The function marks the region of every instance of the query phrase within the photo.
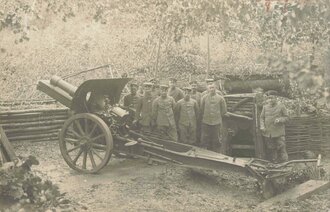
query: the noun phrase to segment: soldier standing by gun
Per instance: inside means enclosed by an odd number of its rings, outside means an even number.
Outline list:
[[[208,149],[216,152],[220,152],[220,148],[221,144],[220,137],[222,121],[222,116],[227,116],[227,108],[225,100],[222,96],[216,93],[216,89],[214,84],[208,84],[208,93],[202,97],[201,106],[202,129],[201,130],[201,146]]]
[[[189,87],[187,87],[183,88],[185,94],[184,98],[178,101],[175,108],[175,115],[176,121],[179,131],[179,135],[180,139],[179,140],[183,143],[192,144],[196,144],[197,119],[197,118],[199,114],[199,109],[198,105],[196,101],[190,97],[191,88]]]
[[[139,98],[139,96],[137,92],[138,88],[138,85],[135,83],[131,83],[130,86],[130,93],[124,96],[123,103],[124,106],[127,107],[134,108],[135,110],[137,103],[137,102]]]
[[[196,100],[196,101],[198,104],[200,106],[202,94],[201,93],[197,91],[197,85],[198,87],[197,81],[191,81],[190,83],[192,91],[191,92],[191,98],[195,100]]]
[[[138,99],[136,108],[135,119],[134,124],[138,122],[140,124],[142,132],[151,132],[154,125],[152,121],[152,103],[154,99],[151,92],[152,86],[153,84],[149,82],[145,82],[143,85],[144,89],[144,95]]]
[[[190,83],[192,91],[191,92],[191,98],[195,100],[196,100],[197,103],[199,108],[200,108],[201,104],[202,93],[198,91],[197,90],[198,84],[196,80],[192,81]],[[196,138],[197,143],[199,144],[201,139],[201,121],[198,114],[197,129],[196,136]]]
[[[166,85],[162,85],[160,86],[161,92],[161,96],[155,99],[152,107],[153,119],[156,123],[158,130],[163,134],[168,136],[175,141],[179,140],[178,139],[175,121],[174,116],[175,101],[173,97],[167,95],[168,90],[168,86]]]
[[[205,81],[207,85],[208,88],[209,85],[213,85],[215,86],[215,90],[217,94],[223,96],[224,94],[224,92],[218,89],[218,86],[216,86],[216,80],[212,78],[209,78],[205,80]],[[203,97],[208,94],[209,90],[207,89],[203,92],[202,92],[201,96]]]
[[[277,95],[277,91],[269,91],[265,93],[268,97],[267,103],[263,107],[260,117],[260,129],[265,139],[266,146],[268,155],[270,160],[275,163],[279,163],[283,162],[288,161],[288,155],[286,150],[285,139],[285,128],[284,123],[288,120],[288,116],[286,108],[283,104],[279,104],[277,99],[275,95]]]
[[[168,96],[170,96],[174,98],[175,102],[176,102],[183,98],[184,97],[184,93],[183,92],[180,88],[176,87],[177,79],[173,78],[170,78],[169,83],[170,88],[168,90]]]
[[[160,89],[159,80],[158,80],[154,78],[149,81],[152,83],[153,83],[152,92],[153,97],[156,98],[160,96]]]

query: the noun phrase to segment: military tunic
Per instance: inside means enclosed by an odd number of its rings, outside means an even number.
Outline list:
[[[279,104],[272,106],[269,104],[263,105],[263,108],[260,117],[260,129],[264,129],[262,133],[265,139],[267,149],[267,153],[268,159],[274,162],[284,162],[288,160],[288,155],[286,150],[285,137],[285,127],[284,123],[288,120],[288,116],[286,108],[283,104]],[[275,123],[275,119],[279,119],[279,123]]]
[[[166,98],[159,96],[161,97],[156,98],[153,103],[152,106],[152,111],[153,117],[160,132],[168,136],[174,140],[175,141],[177,141],[177,133],[173,109],[174,111],[175,105],[175,99],[169,96],[165,97]]]
[[[153,95],[152,97],[151,93],[145,93],[144,96],[140,97],[137,102],[135,117],[136,120],[138,120],[140,125],[142,126],[143,130],[147,130],[145,131],[151,130],[152,118],[152,109]]]
[[[191,98],[196,100],[199,108],[200,110],[201,103],[202,93],[197,91],[193,92],[192,91]],[[198,114],[197,129],[197,143],[201,142],[200,141],[201,135],[201,123],[199,117],[200,114]]]
[[[199,111],[198,105],[196,101],[196,100],[190,98],[189,100],[183,99],[179,100],[175,108],[175,116],[177,120],[180,138],[181,143],[195,144],[196,142],[197,119]]]
[[[169,88],[168,92],[168,96],[170,96],[174,98],[175,102],[176,102],[183,98],[184,96],[184,95],[183,91],[179,88],[175,87],[174,89]]]
[[[222,116],[227,113],[227,108],[225,100],[223,97],[217,94],[212,95],[209,93],[203,97],[202,96],[201,107],[202,128],[201,137],[201,146],[210,150],[218,152],[220,151],[220,130],[222,123]]]
[[[260,124],[261,128],[265,128],[265,131],[263,132],[263,136],[268,137],[276,137],[285,136],[285,128],[284,123],[287,121],[288,117],[287,111],[283,104],[279,104],[274,106],[268,104],[264,105],[260,116]],[[277,124],[275,124],[275,119],[279,119],[281,121]]]
[[[137,104],[139,97],[139,95],[137,94],[134,95],[130,93],[131,94],[126,94],[128,95],[124,96],[123,102],[124,101],[123,103],[125,107],[130,107],[136,109]]]
[[[199,104],[197,105],[200,106],[202,95],[200,92],[196,91],[196,92],[191,94],[191,98],[195,100],[197,100],[195,101]]]

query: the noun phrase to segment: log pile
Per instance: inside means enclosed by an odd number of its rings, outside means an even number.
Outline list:
[[[42,100],[38,99],[34,99],[30,100],[13,100],[7,101],[1,100],[0,103],[0,107],[7,108],[18,107],[22,108],[23,107],[31,106],[30,105],[35,107],[37,105],[44,105],[55,104],[56,102],[56,100],[50,99],[46,99]]]
[[[326,152],[330,151],[330,116],[324,116],[320,117],[316,116],[310,116],[306,117],[297,117],[291,118],[289,122],[286,125],[286,135],[287,149],[289,154],[301,153],[307,150],[319,153],[322,152]]]
[[[253,118],[253,114],[254,106],[253,98],[250,96],[241,94],[243,95],[241,96],[226,96],[225,98],[227,106],[227,110],[230,112],[237,114],[242,115]]]
[[[270,75],[262,74],[240,75],[232,75],[228,74],[224,76],[224,78],[221,82],[222,86],[227,92],[229,94],[252,93],[254,89],[261,88],[265,91],[274,90],[278,92],[281,96],[290,97],[290,92],[291,88],[290,85],[289,78],[281,73],[278,73]]]
[[[68,109],[61,108],[57,109],[38,109],[20,110],[1,112],[0,115],[0,124],[6,132],[9,141],[28,141],[33,142],[53,140],[57,140],[59,131],[65,122],[68,118]]]

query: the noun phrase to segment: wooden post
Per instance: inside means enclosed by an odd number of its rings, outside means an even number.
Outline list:
[[[19,160],[14,151],[14,149],[10,142],[9,141],[2,127],[0,127],[0,136],[1,140],[0,141],[1,147],[0,152],[1,150],[2,160],[5,162],[14,162],[16,164]]]
[[[158,74],[159,62],[159,61],[161,46],[161,36],[159,36],[159,40],[157,53],[156,64],[154,75],[155,78]]]
[[[210,54],[209,39],[209,32],[207,32],[207,77],[209,75],[210,69]]]

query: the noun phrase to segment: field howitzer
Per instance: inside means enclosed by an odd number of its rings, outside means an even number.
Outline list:
[[[131,79],[129,78],[95,79],[85,81],[78,87],[73,86],[55,75],[51,80],[38,81],[38,89],[71,109],[73,114],[64,124],[59,134],[59,143],[61,154],[68,165],[75,170],[86,173],[95,173],[100,171],[103,167],[107,165],[112,154],[123,154],[128,156],[139,157],[151,160],[167,162],[190,168],[234,172],[255,177],[261,186],[265,197],[271,197],[275,192],[277,183],[288,176],[301,164],[308,166],[313,166],[320,162],[320,159],[298,160],[280,164],[274,164],[268,161],[256,158],[250,159],[244,159],[232,157],[197,147],[172,141],[156,133],[141,133],[132,127],[130,113],[118,104],[122,90]]]

